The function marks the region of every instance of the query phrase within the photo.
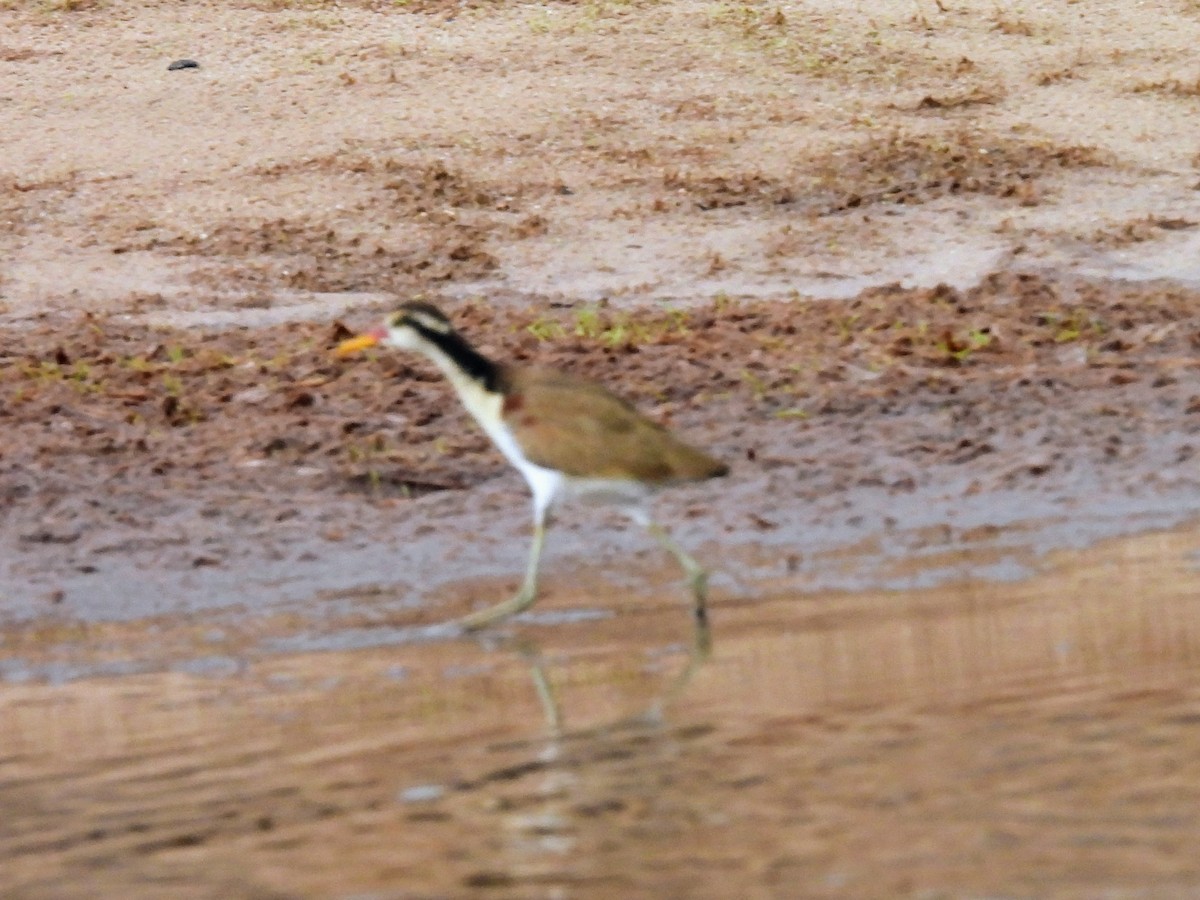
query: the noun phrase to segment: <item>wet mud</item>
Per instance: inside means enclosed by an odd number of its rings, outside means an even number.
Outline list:
[[[664,496],[661,508],[689,542],[760,560],[743,587],[785,565],[814,585],[833,585],[830,567],[807,566],[805,557],[873,540],[884,557],[906,554],[942,527],[950,544],[961,534],[1050,519],[1047,547],[1180,521],[1197,510],[1194,460],[1200,401],[1192,356],[1200,334],[1194,294],[1181,288],[1056,281],[1027,275],[995,277],[970,290],[881,288],[851,301],[728,302],[682,310],[636,313],[589,305],[550,310],[466,302],[451,306],[462,329],[498,358],[556,366],[599,379],[732,464],[729,480]],[[7,553],[0,570],[10,623],[53,614],[100,622],[207,609],[311,613],[314,590],[329,598],[372,594],[422,608],[439,584],[511,572],[523,553],[527,519],[525,491],[430,367],[385,351],[366,361],[336,361],[328,351],[349,330],[342,322],[196,331],[90,315],[0,331],[0,417],[7,442],[0,473]],[[551,549],[565,564],[619,572],[646,560],[636,533],[568,511]],[[594,526],[613,538],[582,551]],[[319,608],[344,614],[346,603],[333,598]],[[444,533],[459,537],[448,552]]]

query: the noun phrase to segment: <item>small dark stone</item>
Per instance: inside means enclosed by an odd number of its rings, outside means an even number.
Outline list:
[[[179,59],[169,64],[168,71],[173,71],[185,69],[192,69],[199,68],[200,64],[196,61],[191,59]]]

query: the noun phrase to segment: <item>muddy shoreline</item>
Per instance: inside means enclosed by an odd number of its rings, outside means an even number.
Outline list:
[[[688,544],[724,561],[713,580],[717,596],[749,596],[763,580],[787,574],[798,590],[900,588],[960,577],[1011,579],[1030,574],[1045,552],[1187,521],[1200,511],[1200,485],[1193,459],[1200,409],[1192,352],[1200,334],[1196,297],[1182,288],[997,276],[971,291],[883,288],[848,302],[732,303],[659,313],[633,313],[588,305],[556,310],[459,303],[454,314],[494,355],[572,369],[605,382],[734,464],[730,479],[662,496],[661,511]],[[429,368],[386,352],[359,363],[335,361],[328,350],[347,329],[341,322],[264,329],[171,330],[96,317],[0,332],[6,433],[3,593],[9,633],[30,621],[129,622],[179,614],[229,623],[279,617],[323,629],[385,620],[396,643],[427,639],[423,627],[458,615],[438,594],[465,580],[459,596],[506,591],[527,540],[526,492]],[[567,509],[548,550],[549,611],[555,580],[587,573],[624,591],[661,576],[662,559],[623,523]],[[990,548],[995,562],[960,573],[952,557],[961,547]],[[940,554],[949,560],[942,568],[920,561]],[[608,614],[602,601],[581,613]]]

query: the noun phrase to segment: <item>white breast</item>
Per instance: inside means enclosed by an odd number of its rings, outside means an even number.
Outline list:
[[[452,382],[462,402],[501,452],[526,480],[532,493],[535,509],[540,513],[545,511],[561,493],[566,479],[561,472],[531,463],[524,455],[511,432],[502,421],[503,397],[487,391],[478,383],[469,379],[456,380]]]

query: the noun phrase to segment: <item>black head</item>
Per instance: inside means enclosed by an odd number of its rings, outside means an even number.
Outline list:
[[[422,301],[411,301],[403,304],[385,320],[384,326],[372,336],[375,340],[402,349],[419,351],[435,358],[449,361],[463,374],[481,383],[489,390],[498,389],[501,369],[478,352],[455,330],[451,322],[437,307]]]
[[[453,326],[447,317],[436,307],[424,301],[410,301],[403,304],[387,318],[387,327],[389,331],[412,329],[428,339],[435,335],[448,335],[454,332]]]

